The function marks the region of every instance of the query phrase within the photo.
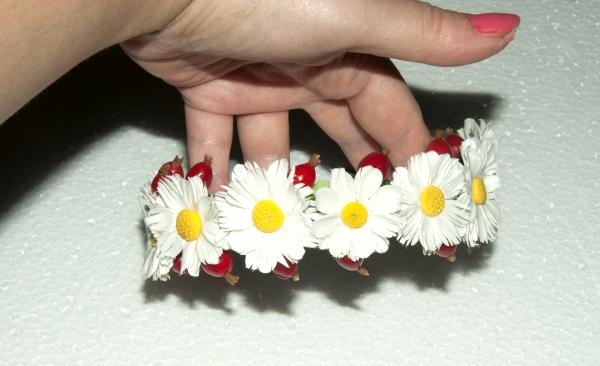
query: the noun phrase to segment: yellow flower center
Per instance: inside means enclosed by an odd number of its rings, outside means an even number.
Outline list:
[[[177,231],[182,238],[187,241],[192,241],[197,239],[200,235],[202,231],[202,221],[199,214],[195,211],[190,209],[185,209],[180,211],[176,219],[176,227]]]
[[[433,217],[437,216],[444,210],[445,204],[445,197],[442,191],[437,187],[432,185],[428,185],[422,192],[420,198],[421,208],[423,212],[426,216]]]
[[[365,207],[361,203],[357,202],[351,202],[344,206],[341,213],[341,219],[344,224],[349,227],[354,229],[362,227],[367,221],[368,213]]]
[[[481,178],[475,178],[472,180],[471,189],[471,194],[472,200],[475,204],[480,205],[484,204],[486,202],[487,198],[487,194],[484,182]]]
[[[284,222],[285,215],[276,203],[271,200],[262,200],[257,203],[254,208],[252,214],[252,219],[254,224],[257,229],[265,233],[272,233],[280,229]]]

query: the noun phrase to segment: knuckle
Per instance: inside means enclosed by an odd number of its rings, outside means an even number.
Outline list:
[[[420,61],[427,63],[442,64],[440,65],[452,64],[452,62],[448,63],[445,61],[455,59],[463,54],[465,47],[465,42],[464,35],[457,26],[458,14],[427,4],[422,5],[418,19],[419,24],[418,28],[420,33],[419,36],[423,41],[422,51]]]
[[[421,23],[419,28],[423,36],[427,39],[433,42],[441,41],[448,37],[448,28],[446,22],[446,18],[444,10],[435,6],[428,4],[424,4],[421,8],[421,13],[419,18]]]

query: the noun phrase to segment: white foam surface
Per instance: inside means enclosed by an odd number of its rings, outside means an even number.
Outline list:
[[[600,3],[596,1],[451,1],[435,3],[469,12],[506,11],[519,13],[523,20],[515,42],[502,53],[486,61],[461,68],[437,68],[400,62],[396,63],[417,94],[425,114],[438,122],[458,125],[466,116],[494,121],[500,140],[499,170],[502,178],[501,203],[505,216],[497,243],[471,254],[462,249],[454,264],[393,245],[388,253],[368,259],[369,279],[338,268],[325,253],[311,251],[301,264],[302,280],[294,284],[242,269],[239,257],[235,272],[242,278],[235,288],[204,274],[198,279],[178,278],[166,283],[143,282],[140,275],[144,247],[137,191],[161,162],[185,151],[181,115],[176,95],[156,91],[169,100],[165,111],[133,93],[106,92],[76,111],[79,122],[91,126],[86,142],[70,139],[27,149],[15,171],[5,171],[0,187],[5,195],[0,220],[0,363],[4,365],[150,365],[159,364],[182,365],[322,365],[594,365],[600,358],[600,323],[599,288],[600,137]],[[292,161],[301,163],[314,149],[337,165],[341,153],[313,128],[295,128]],[[63,83],[62,88],[41,97],[69,108],[79,103],[77,97],[52,97],[73,89]],[[42,101],[30,107],[41,109],[40,115],[61,116]],[[2,145],[20,134],[0,130]],[[47,134],[61,121],[49,121],[39,128]],[[118,109],[131,104],[137,106],[130,114]],[[23,132],[24,136],[35,136],[38,126]],[[154,99],[153,88],[143,94]],[[147,106],[152,112],[135,114]],[[38,114],[25,111],[22,118]],[[105,73],[112,64],[104,61]]]

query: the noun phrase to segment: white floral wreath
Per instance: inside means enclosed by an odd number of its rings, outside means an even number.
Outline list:
[[[495,241],[501,216],[496,194],[499,184],[496,160],[498,144],[493,130],[482,120],[467,119],[464,126],[454,134],[451,130],[439,131],[424,152],[411,157],[406,167],[396,167],[389,180],[390,162],[383,153],[373,153],[363,159],[354,177],[342,168],[332,169],[330,181],[315,182],[315,166],[320,163],[318,155],[313,155],[308,163],[298,165],[290,172],[288,161],[278,160],[264,170],[251,161],[234,167],[230,183],[214,196],[206,188],[212,178],[209,158],[193,167],[184,179],[179,157],[162,166],[152,182],[143,187],[139,198],[143,209],[148,240],[146,257],[143,267],[144,277],[163,281],[169,279],[169,271],[198,277],[201,269],[211,275],[225,278],[232,286],[239,278],[231,274],[233,263],[230,249],[244,256],[246,268],[264,273],[274,272],[279,278],[299,280],[297,264],[303,257],[306,248],[316,248],[328,251],[342,267],[368,276],[362,262],[372,254],[387,252],[390,237],[407,246],[421,245],[425,255],[436,254],[454,262],[457,245],[463,243],[470,248]]]

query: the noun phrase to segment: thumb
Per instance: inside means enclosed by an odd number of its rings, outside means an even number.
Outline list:
[[[366,53],[441,66],[463,65],[482,60],[502,50],[508,43],[514,39],[515,31],[520,22],[520,18],[513,14],[495,13],[472,15],[449,11],[415,0],[373,2],[369,0],[364,0],[362,6],[349,7],[345,11],[352,20],[346,24],[363,24],[347,34],[351,37],[349,41],[353,52]]]

